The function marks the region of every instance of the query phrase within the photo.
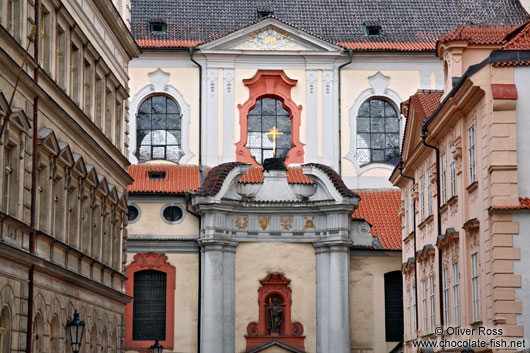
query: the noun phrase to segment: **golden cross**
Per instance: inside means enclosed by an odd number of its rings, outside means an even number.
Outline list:
[[[278,136],[283,135],[283,132],[281,132],[277,129],[275,125],[273,125],[272,129],[265,134],[273,138],[273,157],[276,157],[276,140]]]

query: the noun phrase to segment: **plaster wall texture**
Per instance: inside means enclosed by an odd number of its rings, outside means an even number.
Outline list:
[[[198,236],[198,221],[196,217],[190,214],[185,211],[186,206],[185,203],[173,203],[171,198],[167,198],[167,202],[133,202],[139,208],[140,212],[139,218],[135,221],[128,224],[128,233],[132,236],[138,236],[142,235],[151,236],[166,236],[170,235],[175,236]],[[162,208],[168,204],[180,206],[183,212],[183,217],[182,221],[176,224],[170,224],[164,221],[162,217]]]
[[[247,325],[253,321],[258,321],[258,290],[261,286],[259,280],[264,279],[269,273],[280,272],[284,274],[287,279],[291,280],[290,287],[292,291],[292,322],[299,322],[304,326],[305,348],[306,352],[316,352],[316,263],[315,250],[311,244],[303,243],[240,243],[236,249],[235,272],[235,352],[243,352],[246,346],[245,335],[247,331]]]
[[[528,143],[530,139],[530,119],[528,118],[530,115],[530,100],[524,98],[530,91],[530,67],[522,66],[514,69],[514,79],[520,99],[518,99],[516,108],[517,112],[517,170],[519,183],[518,184],[518,193],[520,197],[530,197],[530,173],[530,143]],[[528,4],[530,4],[530,0],[528,0]]]
[[[517,323],[523,326],[523,336],[526,340],[530,339],[530,302],[528,299],[530,296],[530,274],[527,269],[530,268],[530,257],[526,256],[521,256],[520,260],[514,262],[514,272],[521,275],[521,287],[515,289],[515,300],[522,302],[522,308],[521,313],[517,315]],[[515,248],[520,248],[522,253],[528,254],[530,251],[530,238],[528,237],[528,233],[523,231],[513,236],[513,244]],[[530,214],[526,213],[519,213],[517,214],[513,214],[513,220],[519,223],[519,227],[526,230],[530,229]]]
[[[370,351],[376,353],[385,353],[390,351],[398,342],[385,342],[385,305],[384,274],[393,271],[400,271],[401,267],[401,258],[398,256],[350,256],[350,331],[352,352]],[[366,320],[366,318],[373,318],[373,320]]]

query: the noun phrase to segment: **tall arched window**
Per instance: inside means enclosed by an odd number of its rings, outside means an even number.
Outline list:
[[[11,321],[9,308],[5,305],[0,312],[0,353],[9,353],[10,351],[11,325]]]
[[[263,98],[256,101],[256,106],[248,113],[248,126],[247,147],[257,163],[262,164],[264,159],[273,157],[273,138],[265,133],[269,132],[275,126],[282,134],[277,137],[276,144],[276,157],[285,158],[288,152],[292,147],[291,140],[291,125],[290,114],[283,106],[280,100],[273,98]]]
[[[164,272],[152,270],[143,270],[134,274],[133,320],[133,340],[165,340],[166,324],[166,284],[167,276]]]
[[[362,166],[372,163],[383,163],[395,165],[399,159],[399,127],[398,114],[396,110],[388,101],[380,99],[370,99],[362,104],[357,115],[357,159]]]
[[[147,99],[139,106],[137,121],[137,157],[140,162],[156,159],[168,160],[178,162],[182,155],[181,146],[181,113],[178,104],[172,99],[166,96],[158,95]]]
[[[43,344],[44,336],[43,338],[44,329],[42,316],[38,312],[34,319],[33,325],[32,340],[33,347],[32,352],[37,353],[42,353],[43,351]]]

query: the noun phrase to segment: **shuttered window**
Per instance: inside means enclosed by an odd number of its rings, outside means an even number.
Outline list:
[[[153,270],[145,270],[134,274],[133,323],[133,340],[165,340],[166,322],[166,273]]]
[[[386,342],[397,342],[402,340],[404,331],[403,324],[403,292],[402,275],[400,271],[395,271],[384,274],[385,288],[385,316],[386,338]]]

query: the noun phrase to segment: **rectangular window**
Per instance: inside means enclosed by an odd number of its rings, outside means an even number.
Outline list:
[[[459,282],[458,263],[453,263],[453,303],[454,325],[459,327]]]
[[[423,222],[425,218],[425,206],[424,187],[424,176],[421,176],[420,179],[420,188],[419,192],[420,202],[420,222]]]
[[[112,130],[114,114],[115,102],[114,95],[114,91],[109,87],[106,88],[105,103],[105,134],[110,141],[112,141]]]
[[[6,0],[5,2],[7,6],[7,25],[6,27],[9,32],[17,41],[21,42],[21,18],[23,1],[19,0]],[[4,6],[1,7],[0,17],[3,17],[4,13]]]
[[[447,328],[450,319],[450,315],[449,294],[449,277],[448,268],[444,268],[443,271],[443,298],[444,318],[444,322]]]
[[[418,323],[417,320],[417,315],[416,296],[416,288],[414,285],[413,289],[412,294],[413,299],[412,300],[413,313],[412,311],[414,325],[413,330],[413,338],[416,338],[417,334]]]
[[[78,104],[80,104],[80,94],[81,74],[82,70],[81,63],[81,50],[76,44],[72,43],[71,48],[71,63],[70,72],[71,70],[70,79],[70,93],[73,100]]]
[[[476,166],[475,145],[475,129],[473,124],[468,130],[469,153],[469,162],[470,180],[470,184],[474,182],[476,179]]]
[[[95,91],[95,123],[98,128],[103,129],[102,123],[103,117],[103,113],[104,105],[103,107],[104,99],[104,79],[100,75],[96,74]]]
[[[165,340],[166,324],[166,289],[167,275],[163,272],[152,270],[145,270],[134,273],[133,324],[133,340]]]
[[[410,233],[409,228],[409,224],[408,205],[408,194],[405,194],[404,204],[405,202],[404,209],[405,227],[405,238]]]
[[[480,320],[480,309],[479,286],[479,276],[478,259],[478,255],[479,254],[475,253],[471,255],[471,268],[472,290],[472,304],[473,322],[476,322]]]
[[[441,173],[440,177],[441,189],[441,204],[445,204],[447,200],[446,181],[446,156],[447,155],[443,154],[440,159],[440,169]]]
[[[426,280],[422,280],[422,312],[423,324],[422,329],[423,327],[423,333],[426,334],[428,329],[428,318],[427,297],[427,287]]]
[[[428,214],[429,216],[432,215],[433,210],[432,209],[432,192],[431,173],[432,175],[431,169],[428,169],[427,174],[427,200]]]
[[[435,328],[435,316],[436,318],[435,309],[435,302],[434,281],[434,275],[429,276],[429,289],[430,309],[430,332],[434,332]]]
[[[451,153],[450,170],[450,181],[451,197],[454,197],[456,194],[456,170],[455,161],[453,155],[453,153]],[[451,152],[455,151],[455,147],[453,143],[451,146]]]
[[[123,113],[123,108],[122,101],[119,99],[116,100],[115,115],[115,137],[114,142],[117,148],[121,151],[121,141]]]
[[[51,21],[51,16],[49,11],[42,5],[40,8],[40,26],[39,40],[40,38],[39,53],[40,55],[39,62],[43,69],[50,73],[51,69],[50,61],[51,41],[52,34]]]
[[[93,84],[92,86],[93,78],[93,72],[91,63],[85,59],[84,64],[84,111],[87,116],[92,117],[92,98]]]
[[[410,292],[411,291],[407,290],[407,320],[408,334],[408,338],[411,339],[413,335],[412,334],[412,329],[411,310],[411,297]]]
[[[56,75],[55,79],[59,86],[64,90],[66,89],[66,60],[67,56],[66,49],[66,34],[62,27],[58,25],[56,32]]]
[[[401,271],[394,271],[384,274],[385,309],[385,333],[387,342],[398,342],[402,340],[404,332],[403,323],[403,292],[402,275]]]
[[[4,208],[6,213],[15,217],[17,213],[18,203],[18,170],[17,145],[8,144],[5,150],[5,163],[4,186]]]

